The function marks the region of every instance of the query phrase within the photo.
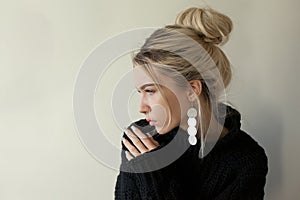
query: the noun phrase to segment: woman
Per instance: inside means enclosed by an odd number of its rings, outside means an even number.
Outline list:
[[[226,56],[220,48],[227,40],[232,28],[232,22],[230,18],[210,8],[189,8],[178,15],[174,25],[169,25],[157,30],[150,36],[137,54],[133,57],[135,85],[141,94],[140,112],[144,114],[146,118],[133,123],[124,132],[122,143],[122,162],[115,189],[115,199],[190,199],[263,199],[267,170],[267,159],[264,149],[252,138],[246,133],[240,129],[240,113],[230,106],[224,103],[225,89],[231,81],[231,73],[230,64]]]

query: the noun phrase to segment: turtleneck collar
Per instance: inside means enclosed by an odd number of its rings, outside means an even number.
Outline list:
[[[224,125],[228,130],[230,132],[239,130],[241,127],[241,117],[240,113],[229,105],[223,103],[219,103],[218,106],[218,117],[216,116],[217,119],[222,122],[223,120],[224,124]]]

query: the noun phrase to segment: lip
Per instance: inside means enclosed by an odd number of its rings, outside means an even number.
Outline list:
[[[146,121],[148,122],[152,121],[156,121],[151,119],[152,118],[146,117]]]
[[[149,125],[154,126],[157,122],[153,120],[150,120],[149,123]]]
[[[146,117],[146,121],[148,122],[150,126],[154,126],[157,122],[156,120],[151,120],[150,118]]]

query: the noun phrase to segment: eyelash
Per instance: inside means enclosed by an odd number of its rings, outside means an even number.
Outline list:
[[[149,93],[154,94],[156,91],[155,90],[147,89],[143,91],[147,92],[145,93]],[[138,91],[138,93],[141,93],[141,91]]]
[[[154,92],[155,94],[155,90],[147,89],[149,90],[145,90],[145,92],[153,94]]]

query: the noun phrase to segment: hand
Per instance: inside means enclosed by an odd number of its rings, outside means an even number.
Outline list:
[[[159,144],[156,140],[155,141],[151,135],[146,135],[137,128],[133,126],[131,126],[131,130],[132,129],[134,133],[128,129],[125,129],[125,133],[130,139],[134,145],[132,145],[129,141],[124,138],[123,139],[123,143],[125,146],[129,151],[125,151],[126,157],[129,160],[140,155],[144,153],[152,150],[159,146]]]

